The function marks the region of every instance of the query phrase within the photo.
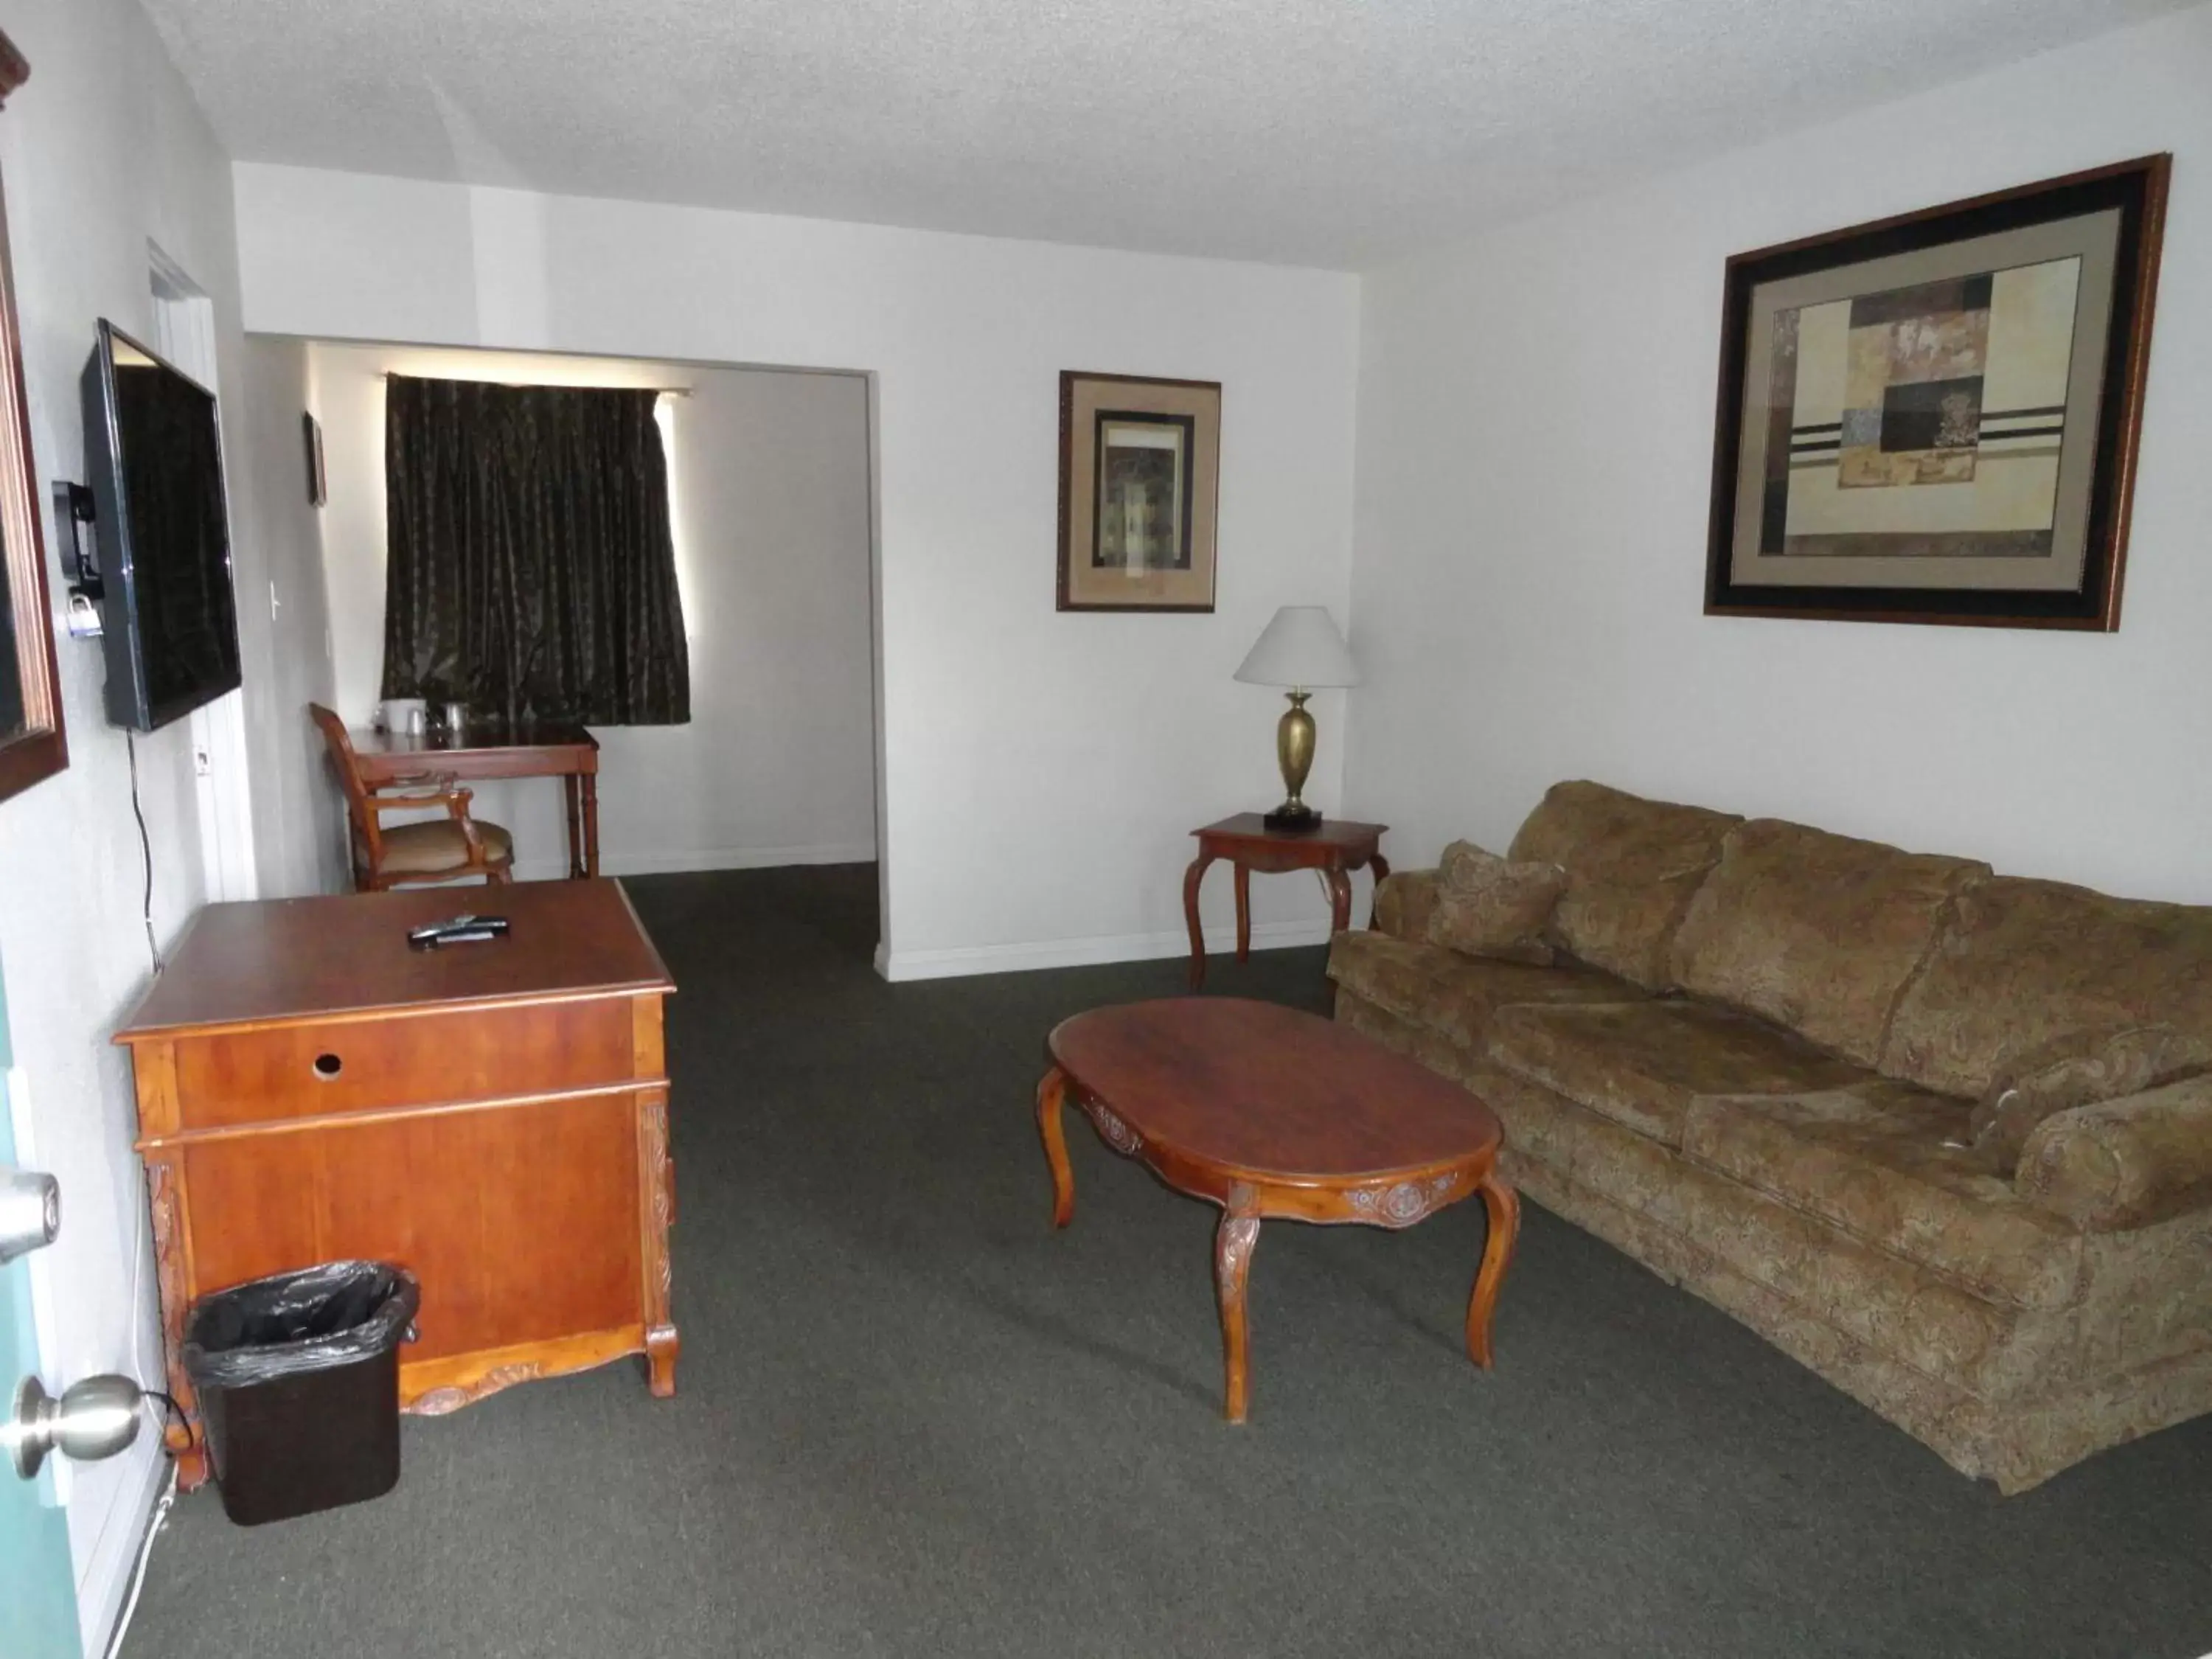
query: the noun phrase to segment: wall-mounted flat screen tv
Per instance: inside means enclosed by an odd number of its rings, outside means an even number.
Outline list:
[[[151,732],[240,686],[240,664],[216,398],[207,389],[104,319],[82,380],[87,450],[102,579],[106,711],[113,724]]]

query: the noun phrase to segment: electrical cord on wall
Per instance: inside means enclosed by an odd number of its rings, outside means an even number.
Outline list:
[[[154,874],[149,836],[140,799],[134,734],[126,729],[126,750],[129,763],[131,806],[141,841],[143,870],[142,913],[152,970],[158,975],[164,965],[158,946],[151,913]]]

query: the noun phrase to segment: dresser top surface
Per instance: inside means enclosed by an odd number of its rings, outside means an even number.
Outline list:
[[[127,1044],[197,1029],[276,1024],[459,1004],[514,1003],[676,989],[618,881],[594,879],[406,890],[209,905],[195,916],[115,1040]],[[407,943],[410,929],[465,913],[506,916],[511,930],[502,939],[416,951]]]

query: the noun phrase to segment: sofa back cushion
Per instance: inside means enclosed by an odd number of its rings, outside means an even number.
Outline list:
[[[1744,822],[1729,833],[1720,864],[1700,888],[1674,939],[1671,969],[1681,988],[1765,1018],[1868,1066],[1877,1064],[1898,996],[1930,954],[1955,896],[1991,872],[1984,863],[1913,853],[1777,820]]]
[[[1554,936],[1577,957],[1651,991],[1669,989],[1668,947],[1694,893],[1719,859],[1723,837],[1741,818],[1705,809],[1649,800],[1589,781],[1565,781],[1554,785],[1518,830],[1509,853],[1511,860],[1555,863],[1567,872],[1567,886],[1551,917]]]
[[[2212,1042],[2212,908],[2125,900],[2054,882],[1998,877],[1961,894],[1952,920],[1925,969],[1899,1001],[1880,1062],[1881,1071],[1942,1091],[1980,1097],[2016,1085],[2056,1054],[2140,1028],[2160,1027],[2185,1037]]]

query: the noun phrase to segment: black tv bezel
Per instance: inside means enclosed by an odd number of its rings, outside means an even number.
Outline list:
[[[95,500],[95,528],[106,592],[101,604],[106,674],[104,702],[110,724],[147,733],[160,729],[242,686],[242,646],[239,632],[239,595],[219,395],[202,382],[104,318],[98,320],[98,342],[84,377],[87,467]],[[136,551],[128,516],[124,507],[125,456],[118,422],[114,349],[117,341],[177,377],[206,398],[215,420],[218,493],[224,532],[224,566],[232,592],[232,672],[220,682],[210,680],[155,705],[149,702],[139,607]]]

